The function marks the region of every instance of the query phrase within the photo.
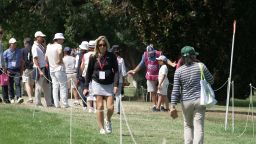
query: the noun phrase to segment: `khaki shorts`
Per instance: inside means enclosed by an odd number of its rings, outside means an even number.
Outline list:
[[[73,74],[67,74],[67,81],[68,89],[71,89],[72,87],[72,89],[76,87],[77,80],[77,76],[76,78],[77,74],[75,73],[71,73]],[[73,84],[71,88],[71,78],[73,80],[74,84],[74,86]]]
[[[150,92],[157,92],[157,87],[158,81],[156,80],[157,81],[147,80],[147,91]]]
[[[27,83],[31,85],[35,84],[34,83],[34,79],[33,81],[32,76],[33,69],[25,69],[23,72],[22,78],[22,82]]]

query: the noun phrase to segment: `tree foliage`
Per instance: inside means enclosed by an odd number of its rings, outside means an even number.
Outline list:
[[[46,33],[48,41],[52,40],[54,33],[59,32],[65,33],[66,39],[66,45],[75,47],[83,40],[95,39],[100,35],[106,35],[111,44],[119,44],[123,47],[124,57],[128,62],[130,68],[136,66],[147,44],[152,43],[158,49],[162,49],[164,53],[172,60],[176,60],[180,57],[179,53],[181,48],[186,45],[194,46],[200,54],[199,59],[206,64],[215,77],[215,88],[219,87],[227,80],[229,73],[232,33],[232,23],[235,18],[237,21],[237,33],[235,43],[234,63],[232,77],[235,82],[236,96],[243,98],[248,91],[248,83],[256,85],[255,78],[256,69],[254,64],[256,53],[253,43],[255,30],[255,0],[242,1],[236,0],[217,1],[211,0],[110,0],[25,0],[21,1],[17,0],[0,0],[0,23],[6,31],[5,41],[13,35],[20,41],[27,36],[33,37],[35,31],[40,30]],[[226,89],[224,88],[218,92],[218,99],[222,100],[226,99]]]

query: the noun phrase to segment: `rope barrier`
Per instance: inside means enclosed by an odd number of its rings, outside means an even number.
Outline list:
[[[221,89],[227,84],[228,80],[222,85],[222,86],[215,90],[213,91],[217,91]]]
[[[126,125],[130,134],[131,137],[134,143],[135,144],[137,144],[133,135],[130,127],[128,123],[127,118],[125,114],[124,109],[122,105],[120,105],[124,118],[124,119],[126,123]]]

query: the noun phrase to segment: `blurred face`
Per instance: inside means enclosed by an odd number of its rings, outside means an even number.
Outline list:
[[[163,65],[163,61],[162,60],[158,60],[158,64],[161,65]]]
[[[98,47],[99,51],[101,54],[105,54],[106,50],[107,50],[107,46],[104,40],[100,40],[102,41],[99,41]]]
[[[44,43],[44,37],[38,36],[37,38],[37,42],[41,44]]]
[[[153,50],[152,52],[148,52],[148,57],[154,57],[155,56],[155,52]]]
[[[16,47],[16,43],[12,43],[11,45],[10,43],[10,48],[15,49]]]
[[[64,43],[64,39],[58,39],[57,42],[62,45]]]
[[[25,48],[29,47],[29,43],[25,42],[24,41],[24,46]]]

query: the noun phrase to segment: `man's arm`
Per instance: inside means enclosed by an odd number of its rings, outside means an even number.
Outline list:
[[[135,74],[139,71],[140,71],[141,68],[145,65],[144,58],[144,53],[140,62],[135,68],[135,69],[128,71],[127,74],[131,74],[134,75]]]
[[[173,67],[177,66],[176,65],[176,61],[172,62],[171,60],[167,59],[167,64]]]
[[[40,75],[43,75],[43,73],[41,69],[40,68],[38,57],[34,57],[34,59],[33,57],[34,63],[39,72]],[[44,58],[47,59],[48,62],[48,58]]]

